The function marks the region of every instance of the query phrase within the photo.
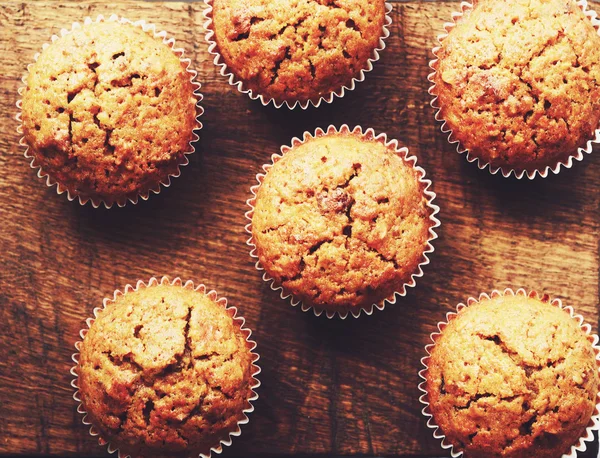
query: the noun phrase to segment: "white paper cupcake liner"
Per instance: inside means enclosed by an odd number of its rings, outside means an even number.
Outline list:
[[[237,78],[229,68],[220,53],[216,42],[212,16],[213,10],[213,0],[204,0],[206,7],[204,12],[204,16],[206,20],[204,26],[207,32],[205,38],[209,45],[208,52],[214,56],[214,62],[215,66],[219,67],[221,75],[228,78],[229,85],[237,88],[239,92],[246,94],[253,100],[260,100],[263,106],[268,106],[271,102],[275,108],[281,108],[284,104],[288,109],[292,110],[298,107],[305,110],[311,105],[317,108],[323,103],[331,104],[336,97],[341,98],[345,96],[346,92],[352,91],[356,88],[356,84],[364,81],[367,73],[372,71],[375,63],[380,59],[380,54],[386,47],[385,41],[390,35],[390,27],[392,23],[392,19],[390,14],[393,9],[392,4],[387,2],[385,4],[385,18],[381,36],[379,42],[367,64],[367,67],[361,70],[358,76],[353,78],[349,84],[339,89],[317,99],[302,102],[298,101],[292,102],[287,101],[277,102],[273,98],[256,93],[252,90],[245,87],[244,82]]]
[[[256,260],[255,266],[258,271],[265,271],[256,253],[256,247],[252,233],[252,220],[257,192],[270,168],[290,150],[311,139],[339,133],[357,135],[368,140],[374,140],[393,150],[406,162],[411,164],[420,174],[419,180],[424,186],[424,194],[428,199],[427,206],[431,211],[429,218],[431,225],[428,232],[429,236],[423,255],[423,261],[419,263],[417,271],[411,275],[410,281],[404,284],[394,294],[378,303],[353,309],[332,311],[305,304],[287,291],[265,272],[262,277],[265,282],[269,283],[272,290],[280,292],[280,297],[284,300],[290,298],[291,306],[300,306],[301,310],[305,312],[312,310],[316,316],[320,316],[324,311],[329,319],[335,316],[344,319],[350,314],[357,319],[363,312],[367,315],[371,315],[375,309],[383,310],[386,303],[395,304],[399,296],[406,296],[407,288],[416,286],[416,279],[423,276],[423,267],[430,263],[429,255],[435,251],[432,242],[439,237],[434,230],[442,224],[436,216],[439,212],[439,207],[432,203],[437,195],[431,190],[432,182],[425,178],[426,172],[422,167],[417,166],[417,157],[409,154],[408,148],[404,147],[400,148],[397,140],[388,140],[387,135],[383,133],[377,135],[371,127],[365,131],[360,125],[351,130],[345,123],[339,130],[331,124],[326,131],[320,128],[316,129],[315,133],[305,132],[302,139],[294,137],[290,146],[281,146],[281,154],[273,154],[271,157],[272,163],[263,165],[264,173],[256,174],[258,184],[251,187],[252,197],[246,202],[250,209],[245,215],[250,222],[245,228],[250,237],[247,241],[247,245],[251,248],[250,256]]]
[[[203,284],[196,285],[190,280],[184,282],[178,277],[172,280],[164,275],[160,280],[154,277],[150,278],[147,284],[140,280],[134,286],[127,284],[123,291],[116,290],[111,298],[104,298],[102,307],[98,307],[93,310],[94,317],[86,319],[87,328],[81,329],[80,334],[81,340],[75,343],[76,352],[72,354],[72,359],[75,364],[69,372],[75,377],[71,382],[71,386],[76,390],[72,397],[78,403],[77,412],[83,415],[82,420],[83,425],[90,426],[89,432],[91,436],[98,437],[98,443],[102,446],[106,445],[109,453],[117,453],[118,458],[126,458],[130,456],[126,452],[122,451],[100,436],[99,432],[87,417],[87,412],[83,405],[79,394],[78,375],[79,358],[81,345],[85,336],[97,317],[108,305],[113,303],[121,296],[145,288],[158,285],[173,285],[205,294],[223,307],[244,335],[252,357],[252,368],[251,395],[248,399],[250,406],[243,410],[243,418],[237,422],[237,429],[229,433],[228,438],[222,440],[211,449],[208,454],[200,452],[199,457],[204,458],[210,458],[212,453],[219,454],[223,451],[223,446],[230,446],[234,437],[241,436],[241,426],[249,422],[248,414],[254,411],[254,406],[252,402],[257,400],[259,396],[256,391],[260,386],[260,382],[256,377],[262,371],[257,364],[260,356],[254,351],[257,345],[251,338],[252,331],[245,327],[245,319],[237,314],[237,307],[227,306],[227,299],[219,296],[215,290],[210,290]]]
[[[197,133],[202,127],[202,123],[198,119],[204,111],[200,104],[204,97],[200,92],[201,84],[196,80],[198,73],[191,68],[191,60],[184,57],[184,49],[175,47],[175,38],[168,38],[166,31],[157,32],[155,24],[148,24],[144,20],[134,21],[113,14],[106,20],[102,14],[94,20],[87,16],[83,22],[84,26],[94,23],[105,22],[114,22],[131,25],[142,28],[144,32],[153,34],[154,38],[159,39],[173,51],[186,66],[186,70],[190,75],[190,80],[194,88],[193,93],[197,99],[196,106],[197,110],[196,119],[197,124],[192,133],[192,139],[189,143],[189,151],[184,152],[176,172],[169,175],[166,180],[159,183],[153,188],[145,192],[132,197],[126,197],[109,204],[102,199],[79,195],[72,192],[52,178],[37,162],[34,154],[29,152],[29,147],[25,141],[22,120],[22,99],[18,100],[16,104],[18,111],[15,119],[20,123],[16,131],[21,137],[18,143],[25,148],[24,154],[26,158],[30,160],[30,167],[36,171],[39,178],[46,178],[46,186],[51,187],[56,186],[57,194],[67,193],[68,200],[72,201],[77,198],[80,204],[84,205],[89,201],[94,208],[98,208],[102,204],[108,209],[112,207],[113,203],[123,208],[128,202],[136,205],[139,199],[148,200],[150,193],[159,194],[162,187],[168,188],[171,184],[171,178],[178,178],[181,172],[180,168],[187,165],[189,161],[187,156],[195,152],[194,143],[198,141],[200,137]],[[81,29],[82,25],[78,22],[73,22],[71,30],[61,29],[60,36],[52,34],[51,43],[77,30]],[[18,90],[18,94],[22,97],[27,84],[28,77],[32,64],[27,65],[27,71],[22,79],[23,85]],[[44,43],[41,50],[45,50],[50,44]],[[38,60],[40,53],[35,53],[34,62]]]
[[[445,33],[440,34],[437,38],[439,45],[433,48],[434,59],[428,63],[433,72],[428,75],[428,79],[432,84],[427,92],[434,97],[430,103],[431,107],[436,110],[435,117],[436,121],[442,122],[441,129],[442,133],[448,134],[448,140],[450,144],[456,144],[456,149],[459,154],[465,154],[467,161],[471,163],[475,162],[478,168],[482,170],[487,168],[493,176],[499,172],[506,178],[514,174],[517,179],[521,179],[525,176],[531,180],[538,176],[545,178],[551,173],[558,174],[562,168],[570,169],[576,161],[582,161],[586,154],[592,153],[594,143],[600,143],[600,128],[596,129],[594,137],[586,142],[586,147],[581,147],[568,158],[553,165],[530,171],[522,170],[518,171],[506,166],[493,166],[489,163],[474,155],[453,136],[453,132],[441,114],[441,110],[435,90],[436,86],[434,80],[437,71],[436,66],[439,59],[437,54],[440,49],[443,41],[457,24],[458,19],[462,17],[466,11],[473,9],[473,4],[463,0],[460,5],[461,11],[452,13],[452,21],[444,24]],[[587,0],[577,0],[577,4],[591,21],[600,36],[600,22],[595,11],[589,9]]]
[[[428,393],[426,386],[426,379],[431,351],[437,340],[442,334],[445,328],[451,320],[455,319],[459,312],[465,308],[481,301],[503,296],[520,296],[534,298],[551,304],[567,312],[579,325],[588,338],[596,355],[596,361],[600,375],[600,348],[598,335],[592,333],[591,325],[584,323],[583,317],[575,313],[571,306],[563,306],[561,299],[552,299],[547,295],[540,295],[535,291],[528,292],[522,287],[515,292],[509,288],[502,291],[494,290],[490,294],[484,293],[480,294],[479,298],[469,297],[465,303],[458,304],[455,312],[447,312],[446,320],[438,323],[438,332],[430,333],[430,338],[433,343],[426,345],[425,350],[427,355],[420,360],[424,368],[419,373],[419,377],[423,380],[418,386],[419,390],[423,393],[418,400],[423,404],[422,414],[427,418],[427,427],[433,430],[433,437],[441,441],[441,447],[450,451],[452,458],[456,458],[463,455],[463,451],[460,451],[446,440],[446,436],[436,423],[429,408]],[[571,448],[569,453],[563,454],[561,458],[576,458],[578,452],[585,452],[587,448],[587,443],[594,440],[594,431],[600,430],[600,393],[597,393],[595,410],[583,435]]]

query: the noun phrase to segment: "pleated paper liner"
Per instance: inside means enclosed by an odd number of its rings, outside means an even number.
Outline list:
[[[219,454],[223,451],[223,446],[231,446],[233,438],[241,435],[241,426],[249,422],[248,414],[254,411],[254,406],[252,402],[257,400],[259,396],[256,391],[260,386],[260,381],[256,378],[261,371],[257,363],[259,359],[259,354],[255,352],[256,342],[251,339],[251,330],[245,327],[245,319],[238,315],[237,307],[227,306],[227,298],[219,297],[216,291],[210,290],[203,284],[196,285],[190,280],[183,282],[179,277],[172,280],[164,276],[160,279],[153,277],[146,283],[140,280],[134,286],[127,284],[123,290],[116,290],[111,298],[104,298],[102,307],[98,307],[93,310],[94,317],[88,318],[86,322],[87,327],[80,331],[81,340],[75,343],[76,352],[72,355],[72,359],[75,364],[69,372],[75,377],[70,384],[76,390],[72,398],[79,403],[77,409],[78,413],[83,415],[82,420],[83,424],[90,427],[89,432],[91,436],[98,437],[98,443],[103,446],[107,445],[108,452],[112,454],[116,452],[119,458],[125,458],[129,456],[126,450],[120,450],[109,441],[103,438],[88,418],[79,394],[78,373],[79,358],[82,341],[95,320],[104,309],[115,302],[120,296],[149,287],[160,285],[171,285],[205,294],[212,300],[222,306],[245,337],[248,348],[252,356],[252,364],[251,395],[248,399],[250,406],[243,410],[243,418],[237,422],[237,428],[229,434],[228,438],[222,440],[212,448],[208,454],[201,452],[198,456],[202,458],[210,458],[212,453]]]
[[[193,144],[200,139],[196,131],[201,129],[202,125],[198,118],[204,113],[200,103],[204,99],[200,92],[201,84],[196,81],[197,72],[191,68],[191,60],[184,57],[184,49],[176,47],[175,39],[168,36],[166,31],[157,32],[155,24],[150,24],[143,20],[133,21],[113,14],[107,20],[101,14],[93,21],[89,16],[84,19],[83,26],[78,22],[72,23],[71,30],[61,29],[60,36],[54,34],[51,38],[52,43],[62,37],[93,23],[108,22],[114,22],[122,24],[129,24],[140,28],[169,47],[185,66],[190,76],[190,80],[194,88],[193,93],[197,100],[196,107],[196,127],[194,127],[188,151],[184,152],[180,161],[177,165],[177,171],[169,176],[154,187],[142,193],[121,198],[114,202],[119,207],[123,207],[128,203],[137,204],[139,199],[148,200],[150,193],[159,194],[162,188],[168,188],[171,184],[171,179],[181,176],[181,167],[185,166],[190,162],[187,156],[195,152]],[[94,208],[104,205],[107,209],[112,207],[113,202],[108,203],[100,198],[80,195],[68,189],[50,176],[37,162],[34,154],[29,151],[29,147],[25,141],[22,120],[22,100],[18,99],[16,105],[19,111],[16,116],[18,123],[17,132],[21,136],[19,144],[25,148],[24,154],[26,158],[30,160],[30,167],[37,171],[37,177],[44,179],[48,187],[55,187],[58,195],[66,193],[69,201],[78,200],[80,204],[84,205],[89,201]],[[26,73],[22,79],[23,85],[18,89],[19,96],[23,96],[32,64],[28,64]],[[44,51],[50,44],[45,42],[42,47]],[[34,55],[34,61],[38,60],[40,53]]]
[[[430,103],[431,107],[436,110],[435,117],[436,121],[442,122],[441,129],[442,133],[448,134],[448,140],[450,144],[456,144],[456,149],[459,154],[465,154],[468,162],[475,163],[480,170],[488,169],[492,176],[500,172],[505,179],[513,175],[518,179],[526,177],[532,180],[538,175],[544,179],[551,173],[558,174],[562,168],[570,169],[576,161],[582,161],[586,154],[592,153],[594,144],[600,143],[600,125],[593,137],[587,141],[585,147],[580,147],[567,158],[553,165],[529,171],[519,170],[505,166],[494,166],[474,155],[455,138],[453,132],[441,114],[441,107],[435,91],[435,84],[434,79],[437,72],[438,52],[441,48],[442,42],[456,25],[465,12],[473,9],[473,4],[463,0],[460,5],[460,11],[451,14],[452,21],[444,24],[445,32],[436,37],[439,45],[432,49],[435,59],[430,61],[429,66],[433,71],[428,75],[428,79],[432,84],[428,90],[429,94],[434,97]],[[595,11],[589,9],[587,0],[577,0],[577,4],[592,23],[600,36],[600,22]]]
[[[256,252],[256,247],[252,233],[252,220],[257,192],[270,168],[290,150],[302,144],[311,139],[334,134],[354,134],[364,139],[377,141],[393,151],[407,163],[412,165],[419,174],[419,182],[423,185],[424,193],[428,200],[427,205],[430,211],[429,218],[431,225],[428,231],[429,235],[423,255],[423,260],[419,263],[417,271],[411,275],[410,280],[402,285],[397,291],[384,300],[366,306],[333,311],[324,309],[304,303],[275,282],[265,271],[262,275],[263,280],[269,284],[272,290],[280,292],[280,297],[285,300],[289,298],[292,306],[299,306],[301,310],[305,312],[312,310],[317,317],[325,312],[327,318],[337,317],[344,319],[349,315],[358,318],[363,312],[367,315],[371,315],[375,309],[381,310],[385,308],[386,303],[395,304],[398,298],[407,294],[407,288],[416,286],[416,279],[423,276],[422,268],[430,263],[429,255],[434,252],[433,241],[439,237],[434,230],[441,224],[436,216],[439,211],[439,207],[433,203],[436,195],[431,189],[432,182],[425,178],[425,170],[417,165],[417,158],[411,155],[406,147],[400,148],[397,140],[388,140],[386,133],[376,134],[372,128],[364,130],[360,125],[351,130],[348,125],[342,125],[339,130],[331,124],[326,131],[318,127],[313,134],[305,132],[302,139],[293,138],[290,146],[281,146],[281,154],[273,154],[271,158],[272,163],[263,165],[264,172],[256,175],[258,184],[251,187],[252,197],[246,202],[250,209],[245,216],[251,222],[244,227],[250,235],[247,244],[251,249],[250,256],[256,260],[255,268],[259,271],[264,271]]]
[[[479,298],[469,297],[465,303],[458,304],[455,312],[447,312],[446,320],[438,323],[438,332],[430,333],[430,338],[433,343],[425,347],[426,356],[420,360],[424,368],[419,373],[419,377],[423,380],[418,387],[422,394],[419,399],[423,406],[422,413],[427,419],[427,425],[432,431],[434,439],[440,439],[442,448],[450,451],[452,458],[457,458],[463,455],[463,451],[446,441],[446,436],[436,423],[429,408],[428,393],[426,386],[428,367],[431,351],[437,340],[443,333],[449,322],[456,318],[459,312],[465,308],[482,301],[504,296],[519,296],[537,299],[550,304],[567,312],[572,319],[576,321],[590,342],[596,355],[596,361],[600,375],[600,354],[599,337],[592,333],[591,325],[584,323],[583,317],[575,313],[571,306],[564,306],[560,299],[552,299],[547,295],[541,295],[534,291],[528,292],[522,288],[515,291],[507,287],[503,292],[495,290],[490,294],[484,293],[480,294]],[[596,406],[594,412],[584,433],[572,447],[568,454],[563,454],[561,458],[576,458],[578,452],[585,452],[587,448],[586,443],[594,440],[594,431],[600,430],[600,392],[596,397]]]
[[[319,107],[322,103],[331,104],[335,99],[344,97],[347,92],[354,91],[357,84],[363,82],[366,78],[366,74],[372,71],[375,63],[380,59],[380,54],[386,47],[385,41],[390,35],[390,27],[392,23],[392,19],[390,14],[393,8],[390,3],[385,2],[385,18],[381,36],[377,46],[373,51],[372,56],[368,61],[366,68],[360,70],[359,75],[351,79],[350,83],[324,96],[319,97],[313,100],[288,102],[287,100],[279,102],[272,98],[258,93],[252,90],[247,88],[242,80],[236,77],[232,70],[228,67],[219,51],[215,36],[213,17],[213,0],[205,0],[206,7],[204,13],[206,20],[204,26],[207,32],[205,37],[209,45],[209,53],[214,56],[214,63],[219,69],[220,74],[228,79],[229,85],[236,88],[240,92],[248,95],[253,100],[260,100],[263,106],[268,106],[271,102],[275,108],[280,108],[285,105],[288,109],[292,110],[298,108],[305,110],[310,106]]]

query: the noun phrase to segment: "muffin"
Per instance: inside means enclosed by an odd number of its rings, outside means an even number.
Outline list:
[[[596,129],[600,128],[600,38],[597,21],[592,21],[574,0],[476,0],[472,9],[468,6],[434,51],[437,58],[432,64],[435,73],[429,76],[434,85],[429,92],[438,98],[434,103],[439,110],[438,117],[446,123],[445,128],[451,131],[451,141],[458,141],[471,160],[478,160],[481,168],[488,164],[494,173],[500,169],[506,177],[513,171],[520,177],[526,172],[532,179],[537,171],[545,177],[550,167],[557,173],[561,164],[571,166],[572,158],[580,159],[584,156],[579,148],[586,148],[590,152]]]
[[[240,90],[251,93],[252,98],[260,96],[265,104],[272,100],[278,108],[285,102],[291,107],[298,103],[305,107],[311,102],[317,105],[322,97],[332,101],[334,92],[341,96],[344,88],[353,89],[355,80],[364,80],[364,71],[371,70],[373,61],[378,59],[378,52],[384,48],[383,39],[390,35],[385,26],[392,22],[386,16],[386,5],[384,0],[366,2],[358,0],[347,0],[343,2],[300,0],[209,0],[207,38],[211,44],[211,52],[219,57],[216,63],[223,64],[223,74],[232,74],[230,82],[241,82]]]
[[[457,452],[463,451],[465,457],[518,457],[555,458],[567,453],[585,433],[595,415],[599,382],[595,348],[591,338],[558,302],[549,303],[547,295],[541,298],[534,293],[527,296],[522,289],[515,295],[509,290],[508,294],[494,293],[491,298],[486,295],[461,310],[434,338],[435,344],[429,348],[430,357],[425,362],[425,396],[433,422]]]
[[[201,112],[196,105],[199,99],[194,93],[193,73],[187,70],[188,61],[181,60],[171,47],[136,25],[113,21],[88,22],[55,40],[41,52],[35,63],[30,66],[23,93],[21,117],[25,143],[28,147],[27,155],[34,158],[33,165],[41,168],[40,175],[48,175],[51,183],[57,182],[60,192],[67,190],[71,199],[77,196],[83,204],[89,200],[96,206],[103,201],[109,208],[114,202],[122,206],[129,200],[136,202],[139,195],[146,199],[150,191],[158,191],[160,184],[168,184],[171,176],[179,176],[179,166],[188,163],[185,155],[193,151],[189,143],[198,138],[192,131],[200,126],[195,117]]]
[[[240,434],[238,424],[247,422],[246,412],[252,411],[250,401],[257,398],[252,390],[258,385],[253,376],[259,369],[252,363],[258,357],[250,351],[255,344],[247,339],[251,332],[242,328],[233,309],[226,309],[226,301],[216,299],[216,292],[206,293],[204,288],[195,290],[189,283],[182,287],[177,281],[171,284],[165,278],[160,284],[155,280],[147,287],[126,290],[126,294],[120,294],[99,313],[79,346],[80,356],[76,370],[80,401],[88,419],[103,440],[133,457],[168,456],[196,456],[217,448],[232,435]]]
[[[407,150],[397,150],[397,143],[386,143],[382,136],[376,137],[370,129],[365,135],[358,128],[351,132],[345,125],[339,132],[332,128],[326,134],[318,130],[315,137],[305,135],[305,142],[295,142],[291,149],[283,149],[284,154],[267,172],[255,193],[251,215],[251,241],[260,265],[274,284],[303,303],[304,308],[315,308],[317,312],[327,311],[330,317],[337,312],[344,316],[350,311],[357,317],[362,309],[371,311],[374,304],[382,309],[384,300],[392,300],[396,292],[403,294],[405,286],[415,286],[414,277],[422,275],[420,266],[428,262],[425,254],[434,250],[428,242],[436,236],[432,229],[438,223],[434,216],[437,208],[429,203],[435,195],[425,190],[430,184],[421,168],[415,166],[415,157],[407,157]]]

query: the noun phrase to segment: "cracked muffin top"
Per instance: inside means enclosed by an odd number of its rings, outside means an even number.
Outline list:
[[[453,132],[453,137],[483,162],[517,172],[539,170],[565,161],[594,137],[594,131],[600,127],[600,36],[590,20],[573,0],[478,0],[472,10],[468,10],[444,39],[436,56],[433,94],[437,95],[442,117]]]
[[[178,172],[178,166],[185,162],[184,152],[189,152],[194,130],[198,125],[196,118],[196,98],[189,71],[172,49],[137,26],[112,22],[101,22],[83,26],[49,45],[30,69],[22,103],[22,117],[25,140],[35,160],[48,175],[73,195],[111,204],[144,195]]]
[[[310,139],[286,152],[267,173],[257,192],[252,220],[252,235],[260,263],[276,283],[308,305],[330,311],[353,310],[389,299],[407,283],[423,261],[432,221],[421,173],[401,157],[393,148],[353,133],[336,133]]]
[[[89,330],[81,345],[78,375],[81,400],[90,420],[104,439],[134,457],[163,456],[197,456],[208,451],[237,428],[237,423],[244,418],[243,410],[250,406],[252,378],[252,355],[243,333],[222,305],[205,294],[179,286],[157,285],[124,294],[102,311]]]
[[[431,350],[426,381],[431,413],[449,442],[468,457],[507,457],[556,458],[569,450],[583,434],[594,412],[598,390],[598,368],[592,344],[578,324],[566,311],[539,299],[517,295],[486,299],[465,308],[444,328]]]
[[[243,87],[278,103],[315,101],[348,85],[368,64],[379,44],[385,21],[385,0],[368,1],[358,0],[212,0],[214,36],[218,51],[231,72],[244,83]]]

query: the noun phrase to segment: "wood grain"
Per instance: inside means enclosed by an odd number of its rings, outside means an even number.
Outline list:
[[[165,2],[55,2],[46,0],[28,3],[2,2],[0,8],[0,235],[0,454],[83,455],[108,456],[80,423],[70,385],[71,352],[86,318],[115,289],[149,276],[166,274],[207,283],[240,309],[257,340],[262,366],[260,397],[250,423],[225,455],[357,454],[427,456],[443,454],[421,417],[417,386],[423,348],[443,315],[469,296],[495,288],[524,287],[547,292],[574,306],[598,330],[598,245],[600,226],[600,158],[597,152],[558,176],[533,181],[506,179],[480,171],[451,148],[433,117],[426,78],[435,38],[459,2],[403,2],[394,4],[392,34],[381,60],[356,91],[330,105],[301,112],[266,108],[231,89],[214,67],[204,40],[202,3]],[[292,307],[263,283],[248,254],[244,224],[245,202],[260,166],[292,138],[317,127],[344,123],[372,127],[397,139],[416,154],[434,184],[443,223],[432,259],[417,287],[395,305],[371,316],[343,321],[315,317]],[[204,88],[204,129],[190,164],[170,188],[140,204],[110,211],[72,204],[39,181],[24,158],[16,135],[15,104],[23,70],[51,35],[75,21],[101,13],[146,19],[175,37],[193,60]]]

